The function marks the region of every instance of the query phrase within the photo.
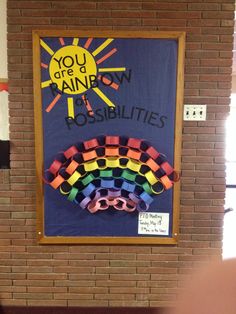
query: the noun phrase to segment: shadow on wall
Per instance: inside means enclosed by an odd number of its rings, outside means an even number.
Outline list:
[[[168,314],[236,314],[236,259],[230,259],[222,262],[214,262],[198,272],[193,276],[191,281],[187,283],[183,293],[176,308],[177,309]]]
[[[110,308],[98,307],[99,308],[93,307],[89,308],[83,307],[70,308],[60,307],[1,307],[0,312],[2,314],[167,314],[166,309],[162,308],[157,308],[131,307],[133,308],[125,307],[108,307]]]

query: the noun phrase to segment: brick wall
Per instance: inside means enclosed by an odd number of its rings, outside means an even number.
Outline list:
[[[95,306],[148,306],[155,307],[172,305],[181,282],[192,268],[221,255],[222,226],[225,182],[224,163],[224,122],[229,109],[229,100],[231,85],[231,68],[234,9],[234,0],[194,0],[120,1],[66,1],[54,0],[40,1],[8,0],[8,66],[10,85],[9,92],[11,155],[11,170],[0,170],[0,262],[0,288],[2,305]],[[40,246],[36,244],[35,219],[35,182],[32,59],[32,39],[31,30],[41,28],[47,29],[122,30],[178,30],[187,32],[185,83],[185,104],[207,104],[207,122],[184,122],[183,133],[180,239],[178,246],[126,246],[122,245],[110,246],[82,245]]]

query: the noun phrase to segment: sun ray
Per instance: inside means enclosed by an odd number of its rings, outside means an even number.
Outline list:
[[[104,76],[102,77],[100,74],[98,77],[99,81],[100,80],[106,84],[107,86],[111,87],[116,90],[118,90],[119,86],[119,85],[114,82],[113,82]]]
[[[95,56],[98,54],[110,44],[114,39],[110,38],[107,39],[107,40],[96,49],[92,52],[92,55]]]
[[[46,80],[48,81],[41,82],[41,88],[45,88],[49,86],[52,82],[51,80]]]
[[[74,38],[72,44],[72,45],[77,46],[78,46],[79,40],[79,38]]]
[[[58,94],[54,99],[49,105],[46,109],[46,112],[50,112],[57,102],[61,97],[61,94]]]
[[[74,102],[72,97],[68,97],[67,99],[68,111],[68,117],[74,118],[75,114],[74,116]]]
[[[94,38],[88,38],[84,46],[85,49],[88,49],[93,39]]]
[[[88,111],[89,115],[94,115],[94,113],[91,106],[89,101],[88,100],[85,96],[84,94],[82,97],[82,98]]]
[[[97,63],[95,64],[100,64],[101,63],[107,59],[115,53],[118,51],[116,50],[118,49],[114,48],[113,49],[101,58],[95,62]]]
[[[64,40],[61,36],[59,39],[61,45],[64,46],[65,44]]]
[[[118,68],[100,68],[99,67],[98,72],[121,72],[126,71],[126,68],[125,67],[122,67]]]
[[[54,53],[54,51],[41,39],[40,38],[40,43],[43,48],[51,55],[55,54]]]
[[[45,68],[46,70],[48,67],[48,65],[42,62],[41,63],[41,67]]]
[[[100,89],[96,87],[97,88],[92,88],[92,89],[105,103],[110,107],[115,107],[115,106],[112,102]]]

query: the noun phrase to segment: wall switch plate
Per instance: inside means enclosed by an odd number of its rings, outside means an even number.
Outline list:
[[[184,105],[184,109],[183,120],[186,121],[205,121],[206,119],[206,105]]]

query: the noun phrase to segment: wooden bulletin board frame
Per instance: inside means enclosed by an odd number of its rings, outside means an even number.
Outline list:
[[[48,203],[55,204],[55,211],[62,201],[55,199],[54,203],[47,199],[53,189],[44,184],[44,172],[50,165],[48,159],[52,162],[54,157],[49,148],[57,142],[63,141],[64,135],[59,138],[53,138],[53,133],[56,132],[55,124],[60,117],[56,112],[58,110],[53,99],[47,99],[50,95],[55,97],[55,91],[48,92],[49,88],[54,81],[44,75],[45,71],[49,73],[50,61],[58,50],[67,46],[80,46],[79,40],[84,47],[88,47],[89,39],[93,38],[93,51],[99,47],[98,55],[104,48],[104,53],[99,55],[101,64],[105,58],[112,60],[112,55],[122,55],[118,62],[125,62],[127,57],[128,63],[134,62],[138,49],[144,49],[142,55],[149,54],[149,50],[153,47],[152,60],[145,59],[145,68],[141,66],[141,55],[132,77],[142,79],[144,83],[144,92],[140,92],[145,95],[145,90],[149,85],[145,78],[153,83],[152,92],[159,88],[155,83],[155,79],[159,77],[159,87],[163,78],[163,82],[165,76],[157,71],[153,75],[153,79],[149,75],[150,71],[157,69],[162,66],[161,62],[155,69],[156,60],[164,60],[168,52],[169,46],[174,48],[175,61],[172,60],[170,47],[170,61],[166,61],[165,69],[171,75],[175,75],[170,80],[173,84],[158,91],[155,97],[162,93],[166,89],[166,95],[173,93],[174,101],[173,108],[169,109],[171,118],[164,112],[163,121],[172,120],[168,131],[168,121],[165,132],[164,137],[158,140],[160,145],[169,140],[173,145],[170,149],[172,156],[171,164],[177,172],[180,172],[182,124],[182,113],[184,77],[185,32],[127,32],[109,31],[105,32],[66,30],[34,30],[33,35],[33,61],[34,83],[35,139],[36,171],[37,181],[36,185],[37,227],[37,235],[39,244],[60,244],[64,243],[93,244],[176,244],[178,240],[178,228],[180,193],[180,182],[176,182],[172,189],[171,200],[172,206],[169,210],[168,214],[170,218],[170,229],[167,236],[144,234],[127,235],[118,230],[116,234],[109,235],[104,228],[99,234],[89,235],[87,233],[78,235],[70,234],[70,229],[66,235],[56,232],[50,235],[50,226],[48,222],[58,217],[58,213],[53,217],[49,217],[50,207]],[[74,130],[67,122],[68,132],[64,131],[65,136],[82,134],[86,127]],[[146,135],[150,132],[154,140],[158,138],[159,130],[165,130],[164,121],[161,129],[153,129],[147,130]],[[103,44],[106,40],[112,38],[116,44],[107,52]],[[132,84],[119,88],[125,90],[123,98],[129,99],[129,95]],[[54,115],[53,120],[48,120],[45,112],[49,107],[49,102]],[[110,87],[108,83],[102,95],[106,107],[113,95],[104,99],[104,95]],[[142,139],[142,126],[135,120],[133,129],[140,133]],[[151,91],[143,101],[145,107],[152,95]],[[54,77],[58,78],[63,73],[54,71]],[[57,62],[60,69],[61,56],[57,55]],[[121,96],[116,93],[116,101],[122,101]],[[133,91],[134,97],[139,91],[135,87]],[[74,143],[68,142],[68,146],[60,148],[64,150]],[[103,130],[112,129],[113,127],[106,125]],[[89,139],[87,135],[85,130],[84,141]],[[165,112],[165,105],[158,109]],[[52,137],[49,144],[47,136]],[[97,126],[103,128],[103,122]],[[165,140],[165,134],[171,138]],[[55,47],[60,42],[61,47]],[[158,107],[158,103],[151,104]],[[93,135],[97,135],[94,128]],[[67,63],[73,60],[68,58]],[[55,230],[60,230],[59,225]],[[154,47],[160,47],[159,51]],[[170,62],[173,68],[169,68]],[[116,128],[116,122],[112,125]],[[125,125],[123,120],[120,124]],[[67,90],[63,94],[67,94]]]

